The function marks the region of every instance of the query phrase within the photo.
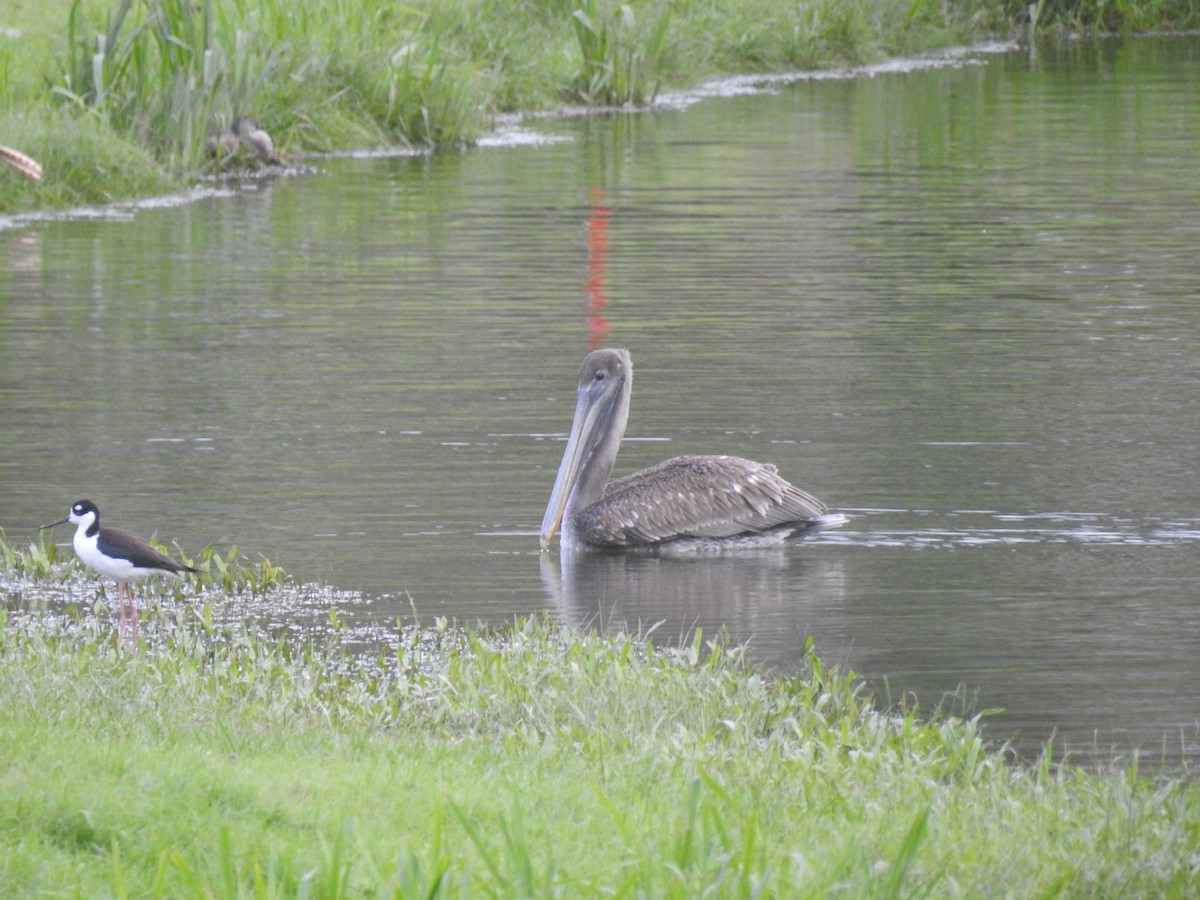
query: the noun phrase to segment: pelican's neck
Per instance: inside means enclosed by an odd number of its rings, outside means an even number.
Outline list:
[[[544,550],[556,532],[561,532],[564,543],[574,543],[578,520],[590,506],[602,500],[625,429],[629,409],[632,380],[632,370],[627,350],[604,349],[591,352],[585,359],[580,369],[574,418],[541,526],[541,542]]]
[[[577,511],[586,508],[602,499],[614,466],[622,435],[609,433],[590,454],[587,462],[582,469],[566,506],[565,515],[568,519]]]
[[[587,458],[581,469],[564,511],[564,531],[573,530],[573,519],[576,514],[602,499],[613,469],[626,428],[630,404],[632,379],[627,372],[619,391],[611,399],[612,407],[606,415],[606,424],[592,446],[587,449]]]

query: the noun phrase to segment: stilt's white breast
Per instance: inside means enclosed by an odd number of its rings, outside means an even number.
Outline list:
[[[78,527],[73,539],[73,546],[79,559],[90,567],[103,574],[121,581],[136,577],[134,565],[128,560],[106,556],[98,550],[99,535],[87,536],[86,531],[90,526],[90,522],[82,522]]]

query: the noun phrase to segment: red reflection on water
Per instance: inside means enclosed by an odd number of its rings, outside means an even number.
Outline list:
[[[590,205],[586,228],[588,253],[587,266],[587,275],[584,282],[587,296],[586,320],[587,332],[587,345],[589,350],[603,346],[610,329],[610,324],[603,311],[608,302],[605,292],[606,263],[608,252],[608,239],[607,230],[612,209],[604,204],[602,188],[594,185],[590,190]]]

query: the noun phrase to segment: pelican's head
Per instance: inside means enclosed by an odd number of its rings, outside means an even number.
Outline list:
[[[541,548],[546,550],[568,511],[584,507],[601,498],[615,459],[626,425],[632,381],[632,367],[629,351],[622,349],[601,349],[588,354],[580,369],[574,420],[541,527]]]

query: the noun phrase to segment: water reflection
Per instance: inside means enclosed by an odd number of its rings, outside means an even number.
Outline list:
[[[590,208],[586,225],[588,255],[585,285],[587,300],[587,337],[586,344],[589,349],[598,349],[604,345],[611,327],[605,315],[608,300],[605,289],[606,269],[608,250],[608,225],[613,209],[603,204],[603,189],[594,185],[590,190]]]
[[[697,627],[710,637],[723,633],[739,643],[752,643],[755,658],[776,669],[794,669],[806,635],[834,626],[845,603],[844,584],[846,576],[841,562],[789,547],[710,557],[661,556],[645,553],[581,552],[543,553],[540,572],[550,607],[563,622],[640,633],[654,628],[660,639],[685,638]]]

